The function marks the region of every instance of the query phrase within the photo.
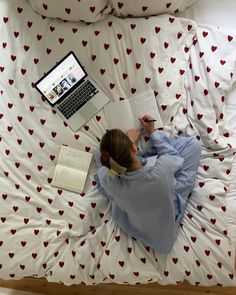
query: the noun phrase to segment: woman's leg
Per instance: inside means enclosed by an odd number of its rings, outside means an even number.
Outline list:
[[[193,189],[195,184],[195,180],[200,159],[201,153],[201,146],[199,142],[195,138],[191,137],[182,137],[177,139],[173,139],[172,142],[173,147],[179,152],[180,156],[184,158],[182,169],[175,174],[177,182],[175,188],[176,194],[174,199],[176,210],[176,218],[181,219],[182,216],[185,209],[188,198]]]

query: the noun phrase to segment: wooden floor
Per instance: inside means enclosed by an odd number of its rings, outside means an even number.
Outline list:
[[[8,281],[0,280],[0,287],[11,288],[15,289],[28,291],[50,295],[100,295],[98,294],[107,295],[133,295],[131,294],[140,295],[201,295],[208,294],[215,295],[219,294],[226,295],[236,295],[236,287],[229,287],[225,288],[219,287],[200,287],[192,286],[185,282],[178,286],[162,286],[155,284],[144,285],[136,286],[128,286],[122,285],[108,284],[93,286],[83,286],[83,285],[67,287],[63,285],[54,283],[49,283],[44,279],[27,278],[22,280],[16,281],[12,280]]]

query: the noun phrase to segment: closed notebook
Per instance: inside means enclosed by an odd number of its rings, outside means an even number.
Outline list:
[[[54,172],[52,180],[52,186],[53,186],[71,191],[79,193],[83,193],[87,177],[93,154],[91,153],[72,148],[66,146],[62,146],[59,154],[57,163]]]

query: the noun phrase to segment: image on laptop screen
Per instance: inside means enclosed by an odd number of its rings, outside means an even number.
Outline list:
[[[40,91],[48,100],[52,104],[54,104],[79,81],[86,76],[86,74],[75,58],[72,53],[71,53],[51,71],[37,84],[37,87]]]

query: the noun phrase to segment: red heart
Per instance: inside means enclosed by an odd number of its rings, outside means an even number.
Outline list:
[[[118,58],[114,58],[113,60],[114,64],[116,64],[120,61],[119,60]]]
[[[215,83],[215,87],[218,88],[220,85],[220,83],[216,81]]]
[[[142,37],[141,36],[140,41],[143,45],[144,44],[146,40],[146,38]]]
[[[221,242],[221,240],[219,239],[215,239],[216,244],[219,246]]]
[[[189,250],[189,246],[186,246],[185,244],[184,249],[187,253]]]
[[[115,85],[114,83],[110,83],[109,85],[111,90],[112,89],[116,86]]]
[[[233,39],[233,36],[228,35],[228,40],[230,43]]]
[[[136,63],[136,68],[137,70],[140,69],[141,65],[140,63]]]
[[[60,260],[59,265],[62,269],[64,265],[64,263],[65,262],[61,261]]]
[[[167,277],[169,274],[169,272],[168,271],[164,271],[164,275]]]
[[[177,37],[179,40],[182,36],[182,33],[180,31],[177,35]]]
[[[122,34],[117,33],[117,38],[120,40],[122,38]]]
[[[202,188],[205,184],[204,182],[199,182],[199,186]]]
[[[217,50],[217,46],[212,46],[211,49],[212,52],[215,52]]]
[[[104,43],[104,47],[106,51],[108,49],[110,45],[106,43]]]
[[[124,73],[123,74],[122,76],[124,80],[128,77],[128,74]]]
[[[198,260],[197,261],[196,259],[196,263],[199,268],[201,264]]]
[[[148,84],[149,83],[151,79],[147,77],[145,79],[146,84]]]
[[[199,52],[199,57],[202,58],[204,54],[204,52]]]
[[[210,281],[213,277],[212,275],[208,274],[207,277]]]
[[[48,5],[44,3],[43,2],[43,7],[46,11],[48,9]]]
[[[39,234],[39,230],[37,229],[35,229],[34,232],[35,235],[38,235]]]
[[[212,132],[212,128],[208,127],[207,128],[207,132],[210,133]]]
[[[191,236],[191,239],[193,243],[195,243],[197,239],[196,237]]]
[[[175,264],[179,263],[178,262],[178,258],[172,258],[172,260],[174,263]]]
[[[106,243],[105,241],[101,241],[102,248],[103,247],[105,247]]]
[[[190,276],[191,272],[189,271],[185,271],[186,276]]]
[[[199,120],[201,120],[203,116],[203,114],[197,114],[198,121]]]
[[[80,218],[80,219],[84,219],[85,215],[86,214],[81,214],[83,213],[79,214]]]
[[[91,207],[94,208],[96,207],[96,203],[91,203]]]
[[[155,57],[155,53],[154,52],[150,52],[150,57],[153,59]]]
[[[196,75],[195,76],[194,78],[196,82],[200,79],[200,77]]]
[[[215,224],[216,223],[216,219],[212,218],[210,220],[212,224]]]
[[[127,47],[126,52],[129,56],[130,55],[132,51],[132,49],[128,48]]]
[[[221,65],[223,65],[227,62],[225,60],[220,60]]]
[[[130,24],[131,29],[134,30],[136,28],[136,24]]]
[[[38,258],[37,257],[37,253],[32,253],[33,260],[34,259]]]
[[[207,96],[209,92],[208,91],[207,89],[204,89],[204,95]]]
[[[64,41],[64,38],[61,38],[61,36],[58,40],[61,45]]]

